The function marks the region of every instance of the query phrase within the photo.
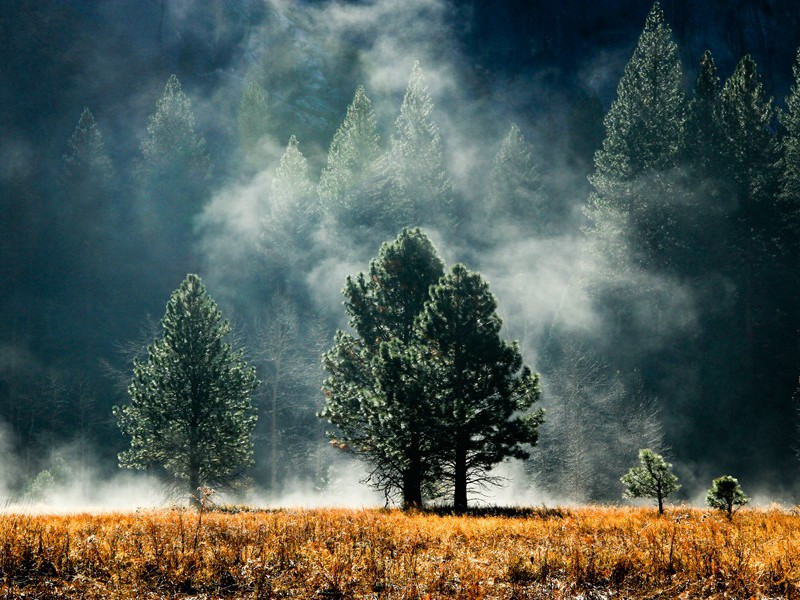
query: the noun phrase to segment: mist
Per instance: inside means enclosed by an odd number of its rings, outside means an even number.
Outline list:
[[[498,300],[505,338],[518,340],[525,362],[541,375],[546,419],[529,461],[500,464],[494,472],[504,485],[475,491],[474,503],[527,505],[621,500],[620,476],[646,443],[668,455],[683,483],[679,501],[700,505],[711,478],[731,470],[753,497],[789,502],[796,496],[795,413],[791,398],[799,374],[796,328],[767,348],[776,360],[758,366],[765,402],[723,390],[746,364],[728,323],[742,318],[736,276],[716,265],[700,278],[651,267],[628,245],[612,262],[586,230],[594,153],[603,142],[603,114],[608,110],[649,8],[622,2],[567,10],[500,3],[492,16],[479,3],[432,0],[349,2],[223,1],[209,14],[201,2],[166,0],[158,8],[120,0],[84,10],[74,2],[38,8],[6,7],[12,42],[4,49],[6,78],[22,84],[2,91],[4,125],[0,139],[4,323],[0,324],[0,449],[8,458],[0,469],[0,494],[9,510],[60,511],[131,509],[185,501],[168,490],[166,474],[119,471],[116,456],[127,446],[110,409],[126,402],[133,361],[153,338],[168,298],[187,272],[197,272],[235,330],[235,338],[263,382],[252,398],[260,416],[254,432],[254,465],[244,473],[248,487],[219,492],[218,503],[260,507],[396,505],[366,484],[370,467],[329,444],[330,425],[316,417],[323,405],[321,353],[331,347],[335,330],[348,327],[340,293],[347,276],[367,271],[372,257],[405,226],[422,226],[448,266],[460,261],[485,276]],[[392,207],[381,161],[392,160],[398,115],[415,62],[421,68],[434,108],[451,203],[441,212],[423,197],[415,212]],[[788,92],[794,46],[778,34],[773,45],[756,35],[748,13],[730,18],[732,35],[698,24],[709,10],[687,0],[665,11],[678,39],[689,91],[705,44],[715,52],[724,79],[744,52],[757,56],[769,94],[781,99]],[[363,85],[375,111],[380,154],[343,209],[321,204],[318,186],[333,137],[358,86]],[[189,100],[198,150],[191,169],[170,164],[156,174],[142,149],[153,137],[147,127],[172,73]],[[513,123],[520,129],[542,188],[522,193],[532,212],[524,217],[500,200],[491,180],[496,158]],[[68,140],[85,105],[93,113],[110,169],[106,180],[77,185],[64,174]],[[239,123],[242,95],[252,81],[265,90],[269,116],[255,143],[246,149]],[[689,190],[713,187],[687,168],[669,173],[676,194],[661,199],[666,207],[684,203]],[[306,170],[286,185],[280,162],[294,135]],[[775,17],[756,12],[759,27],[777,31],[782,18],[800,19],[797,7],[784,3]],[[595,365],[580,390],[569,387],[586,374],[572,368],[577,363]],[[578,439],[589,455],[566,461]],[[39,28],[56,36],[50,44],[34,43]],[[796,310],[796,303],[775,300],[775,312]],[[566,406],[581,406],[585,416],[573,421]],[[273,344],[279,326],[288,334],[280,349]],[[598,20],[591,33],[579,34],[593,14]],[[752,430],[738,412],[759,423]]]

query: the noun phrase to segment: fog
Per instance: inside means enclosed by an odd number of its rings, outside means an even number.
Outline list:
[[[608,25],[606,40],[584,40],[585,55],[558,57],[558,42],[538,30],[524,41],[510,24],[480,29],[481,7],[444,0],[344,2],[216,1],[214,12],[191,0],[164,0],[159,10],[118,0],[83,15],[77,3],[64,3],[52,18],[75,39],[56,38],[27,60],[22,57],[47,9],[9,8],[18,31],[6,70],[18,81],[29,68],[40,81],[2,94],[9,107],[0,140],[4,325],[0,326],[0,495],[7,510],[46,511],[123,510],[185,502],[160,473],[119,471],[116,456],[129,442],[119,432],[110,407],[126,403],[133,356],[141,356],[169,296],[187,272],[197,272],[236,330],[236,339],[264,382],[253,398],[260,417],[254,434],[255,458],[246,489],[220,491],[215,502],[259,507],[378,506],[397,504],[365,484],[370,467],[330,445],[318,413],[323,404],[320,356],[347,322],[340,293],[346,277],[366,270],[382,244],[394,238],[403,226],[422,226],[448,266],[460,261],[483,274],[497,297],[506,338],[518,340],[526,363],[541,374],[546,421],[529,461],[502,463],[493,471],[504,483],[473,493],[474,503],[522,505],[621,500],[620,475],[635,462],[639,442],[652,444],[673,462],[683,487],[677,500],[701,506],[711,477],[732,471],[758,504],[793,500],[795,413],[790,396],[797,382],[796,329],[764,351],[777,359],[758,365],[763,404],[736,387],[735,375],[748,366],[730,324],[742,320],[736,274],[719,266],[700,276],[652,268],[628,245],[612,261],[586,232],[592,156],[602,141],[602,123],[648,10],[637,9],[624,28]],[[449,214],[419,210],[411,220],[372,217],[320,205],[317,186],[331,140],[359,84],[363,85],[375,111],[382,157],[392,156],[396,121],[414,63],[418,62],[435,107],[431,116],[441,135],[444,168],[451,184]],[[187,169],[162,180],[144,180],[141,144],[168,76],[179,78],[211,166],[207,179]],[[536,216],[524,218],[495,199],[490,179],[496,155],[513,122],[521,129],[541,181],[541,193],[527,193]],[[84,105],[92,109],[115,175],[107,187],[70,189],[62,173],[67,141]],[[691,88],[702,41],[722,56],[720,76],[727,77],[739,52],[761,52],[769,68],[769,95],[784,96],[790,76],[787,58],[762,48],[732,48],[722,35],[697,32],[680,41],[687,90]],[[252,151],[245,153],[236,124],[242,93],[252,80],[268,94],[269,123]],[[288,201],[275,197],[280,161],[293,134],[307,163],[308,190]],[[288,309],[300,323],[287,351],[291,366],[278,373],[265,327],[286,317]],[[662,206],[677,206],[708,183],[689,170],[675,169],[673,194],[658,199]],[[570,391],[569,383],[583,374],[569,368],[585,360],[596,366],[581,389]],[[362,193],[388,215],[390,199],[377,184]],[[280,456],[272,456],[269,424],[278,419]],[[271,414],[266,389],[277,377],[278,411]],[[578,441],[590,453],[578,463],[564,459]],[[568,421],[568,401],[587,410],[582,420]],[[59,99],[38,115],[26,104],[33,97],[35,107]],[[38,489],[34,484],[45,470],[53,477]],[[723,236],[723,227],[711,223],[709,237]],[[676,30],[689,26],[668,10]],[[62,41],[75,59],[61,60]],[[570,476],[580,491],[561,485]],[[102,24],[93,35],[91,18]],[[686,251],[700,258],[701,246]],[[120,24],[138,14],[130,28]]]

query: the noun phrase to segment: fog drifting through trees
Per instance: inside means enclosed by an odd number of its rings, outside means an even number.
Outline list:
[[[59,64],[60,47],[46,47],[37,60],[56,69],[51,95],[77,111],[48,108],[47,133],[12,122],[1,139],[0,189],[5,322],[0,329],[0,444],[7,458],[0,470],[0,495],[18,502],[66,507],[151,503],[163,497],[159,472],[140,479],[117,471],[116,457],[128,443],[116,428],[110,407],[126,403],[133,357],[144,357],[170,294],[188,273],[199,273],[262,382],[252,398],[258,412],[250,489],[230,498],[263,505],[382,505],[383,497],[361,483],[368,469],[328,443],[329,425],[316,416],[323,406],[321,353],[331,347],[336,329],[348,330],[341,289],[405,226],[421,226],[448,265],[460,262],[483,275],[498,299],[503,339],[519,340],[524,362],[541,375],[545,421],[528,461],[502,463],[491,473],[507,478],[506,488],[489,488],[479,500],[499,503],[580,502],[621,499],[620,477],[644,447],[666,454],[683,484],[677,499],[700,502],[712,476],[731,471],[757,499],[795,499],[795,411],[791,400],[800,374],[798,274],[798,88],[765,89],[755,61],[737,56],[715,68],[713,55],[690,55],[669,29],[671,13],[641,10],[629,33],[610,48],[589,48],[578,68],[557,62],[521,66],[522,76],[476,55],[459,28],[475,16],[443,0],[377,1],[365,3],[218,2],[213,23],[200,19],[201,4],[164,1],[160,20],[143,23],[125,44],[145,46],[125,60],[112,52],[107,65],[99,58],[111,34],[90,36],[73,8],[58,8],[54,18],[84,33],[80,66]],[[43,26],[43,11],[17,6],[7,9],[22,34]],[[25,119],[22,93],[8,113]],[[55,67],[81,73],[74,84]],[[790,69],[770,83],[791,81]]]

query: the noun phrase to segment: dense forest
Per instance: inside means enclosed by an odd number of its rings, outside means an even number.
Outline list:
[[[797,7],[791,2],[743,1],[722,10],[686,0],[651,6],[642,2],[478,3],[433,0],[353,2],[115,2],[9,2],[0,7],[0,120],[0,281],[0,441],[5,452],[0,484],[7,495],[33,497],[70,481],[112,477],[125,444],[111,409],[126,402],[134,364],[157,334],[168,298],[188,273],[199,273],[262,382],[254,392],[256,461],[248,475],[263,498],[287,498],[295,488],[325,490],[341,486],[343,454],[327,442],[331,425],[317,416],[324,406],[322,354],[333,346],[336,329],[348,330],[341,289],[405,227],[422,227],[447,264],[461,262],[484,275],[497,297],[505,338],[518,340],[525,363],[541,374],[543,418],[536,447],[514,473],[517,499],[605,500],[621,496],[619,477],[645,447],[668,455],[683,483],[682,497],[691,500],[720,472],[734,472],[749,490],[776,499],[797,500],[798,436],[795,401],[800,373],[800,65]]]

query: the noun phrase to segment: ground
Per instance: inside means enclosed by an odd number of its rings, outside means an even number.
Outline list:
[[[704,598],[800,598],[800,513],[776,508],[741,510],[730,523],[721,513],[675,507],[659,518],[653,508],[587,507],[583,508],[486,510],[466,516],[449,515],[441,511],[403,513],[397,510],[293,510],[196,513],[187,509],[92,515],[0,515],[0,590],[9,598],[218,598],[423,599]]]

